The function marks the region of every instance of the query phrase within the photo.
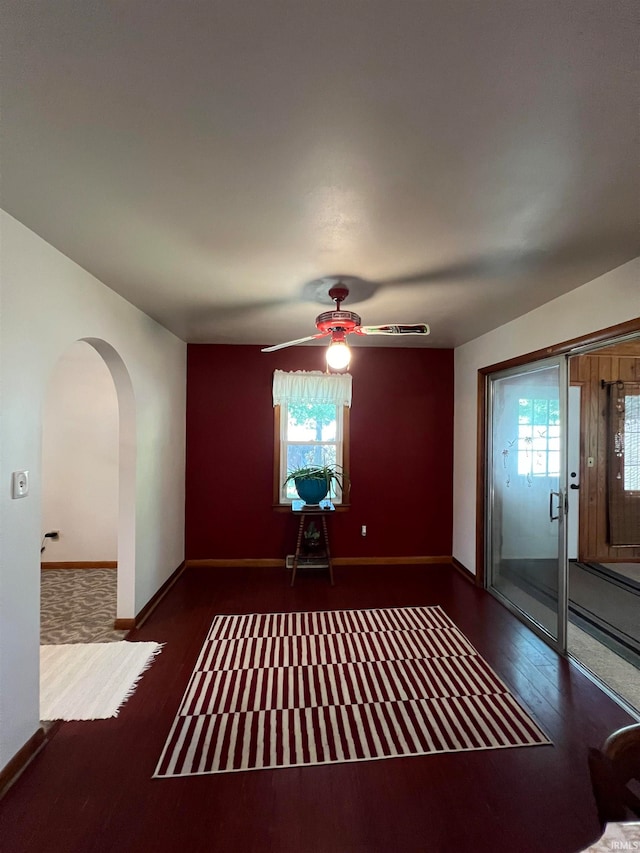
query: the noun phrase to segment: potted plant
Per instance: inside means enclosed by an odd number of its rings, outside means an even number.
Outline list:
[[[343,485],[343,478],[342,473],[338,471],[338,466],[331,464],[322,466],[311,466],[301,467],[290,471],[283,484],[284,486],[293,481],[299,496],[306,504],[317,505],[325,498],[334,482],[342,489]]]

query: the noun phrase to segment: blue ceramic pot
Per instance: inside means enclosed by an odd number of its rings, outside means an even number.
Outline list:
[[[306,504],[313,505],[319,504],[326,496],[329,490],[329,482],[325,479],[315,479],[295,478],[295,485],[299,496]]]

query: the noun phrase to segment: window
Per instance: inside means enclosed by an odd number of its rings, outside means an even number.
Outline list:
[[[289,471],[302,467],[337,465],[339,472],[343,466],[342,440],[343,426],[343,408],[334,404],[297,401],[282,404],[280,411],[281,447],[280,483],[284,482]],[[298,498],[294,482],[289,482],[282,492],[281,497],[284,501],[290,501]],[[335,502],[340,502],[342,496],[335,492],[335,483],[330,498]]]
[[[517,446],[518,474],[529,478],[539,476],[558,477],[560,473],[560,433],[559,400],[544,398],[520,398],[518,408],[518,442]]]
[[[617,380],[613,382],[604,381],[601,385],[607,387],[608,401],[607,438],[608,466],[607,470],[608,516],[608,544],[615,546],[637,546],[640,541],[640,469],[640,393],[636,390],[631,391],[628,386],[638,384],[634,381]]]
[[[626,394],[624,401],[624,463],[623,474],[625,491],[640,491],[640,394],[631,395]]]
[[[320,372],[304,372],[286,373],[282,371],[274,371],[274,504],[287,504],[298,498],[294,483],[283,484],[289,471],[299,467],[312,466],[336,465],[339,473],[348,471],[349,408],[351,397],[351,376],[347,374],[324,374]],[[330,496],[332,501],[337,504],[344,502],[342,492],[334,483]]]

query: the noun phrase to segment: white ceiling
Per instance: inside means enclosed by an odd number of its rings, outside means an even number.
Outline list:
[[[368,300],[346,302],[367,324],[429,322],[432,336],[411,343],[447,347],[458,345],[640,254],[639,83],[636,48],[640,29],[636,3],[624,0],[238,0],[165,1],[5,0],[2,25],[2,207],[183,339],[194,342],[275,343],[313,333],[318,306],[303,299],[305,284],[342,273],[381,285]]]

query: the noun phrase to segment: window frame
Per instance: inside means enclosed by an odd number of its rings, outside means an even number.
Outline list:
[[[283,499],[282,490],[282,483],[287,474],[282,475],[282,466],[287,455],[282,452],[287,443],[283,435],[283,425],[282,408],[280,404],[276,404],[273,408],[274,417],[273,426],[274,445],[273,460],[273,509],[291,511],[292,501]],[[334,503],[335,510],[339,511],[349,508],[350,486],[349,472],[350,452],[350,407],[345,405],[336,409],[342,409],[342,459],[340,463],[343,474],[343,487],[340,503]]]

